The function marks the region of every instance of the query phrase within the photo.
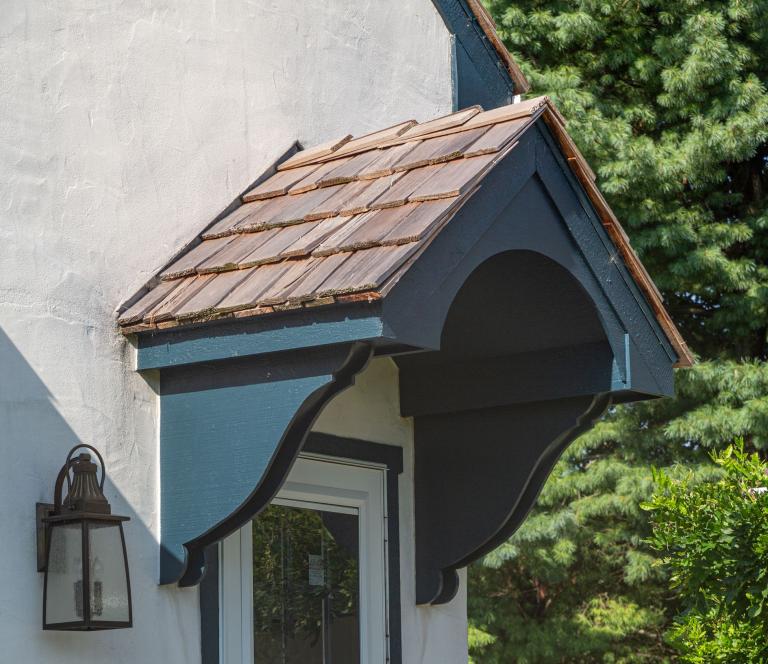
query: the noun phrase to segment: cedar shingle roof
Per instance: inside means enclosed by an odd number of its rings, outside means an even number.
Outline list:
[[[198,243],[161,272],[159,282],[119,316],[119,324],[125,334],[223,318],[238,318],[272,313],[276,311],[348,301],[377,299],[409,267],[409,260],[453,216],[488,171],[515,148],[517,138],[541,116],[553,132],[638,285],[643,289],[660,323],[685,366],[691,361],[688,349],[663,306],[661,297],[629,244],[628,240],[594,183],[594,176],[565,130],[562,118],[546,96],[487,111],[475,107],[424,123],[407,122],[358,138],[344,137],[295,154],[278,166],[277,172],[245,194],[241,206],[203,232]]]

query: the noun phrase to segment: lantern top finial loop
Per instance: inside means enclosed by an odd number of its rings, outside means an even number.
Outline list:
[[[72,512],[86,512],[96,514],[111,514],[111,508],[103,492],[103,488],[105,476],[105,466],[102,456],[93,446],[85,444],[78,444],[71,449],[57,479],[54,494],[54,514],[62,514],[62,509]],[[86,448],[94,452],[98,459],[101,469],[101,478],[97,481],[97,474],[98,466],[91,459],[91,454],[83,452],[73,459],[73,455],[78,449]],[[63,483],[67,481],[67,496],[62,500]]]

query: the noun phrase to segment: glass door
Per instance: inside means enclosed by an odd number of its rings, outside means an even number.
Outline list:
[[[327,506],[318,509],[274,503],[252,521],[254,650],[254,664],[324,664],[335,662],[342,664],[360,664],[359,595],[359,517],[356,509]]]
[[[385,501],[385,469],[321,457],[305,456],[297,461],[286,483],[271,505],[242,529],[221,544],[220,591],[221,664],[383,664],[387,661]]]

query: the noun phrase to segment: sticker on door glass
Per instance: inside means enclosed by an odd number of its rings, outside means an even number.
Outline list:
[[[312,586],[321,586],[325,585],[325,574],[323,556],[321,555],[308,554],[308,583]]]

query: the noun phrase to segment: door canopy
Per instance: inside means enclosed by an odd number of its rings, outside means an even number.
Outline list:
[[[405,122],[360,138],[343,137],[312,149],[293,151],[263,176],[236,206],[230,206],[119,315],[123,333],[138,335],[138,371],[160,371],[161,427],[161,583],[197,584],[205,570],[205,549],[238,528],[267,505],[281,485],[324,404],[352,383],[373,354],[393,356],[400,369],[401,412],[415,420],[417,599],[421,604],[448,602],[458,589],[456,571],[502,542],[520,525],[562,449],[614,403],[672,395],[674,366],[688,366],[692,359],[651,281],[595,185],[593,176],[568,136],[559,113],[545,97],[487,111],[474,107],[426,123]]]

